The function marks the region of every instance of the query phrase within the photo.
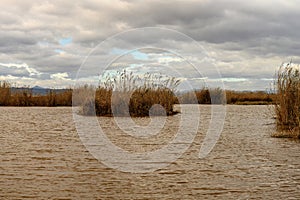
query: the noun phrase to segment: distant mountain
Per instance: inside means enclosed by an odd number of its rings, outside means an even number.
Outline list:
[[[48,88],[44,88],[39,86],[35,86],[31,88],[33,95],[47,95],[45,94],[49,93],[50,89]]]
[[[60,93],[66,91],[66,89],[56,89],[44,88],[39,86],[35,86],[31,88],[23,87],[12,87],[11,90],[13,92],[27,91],[29,90],[31,91],[33,95],[47,95],[50,91],[54,91],[56,93]]]
[[[35,86],[31,88],[34,90],[40,90],[47,89],[39,86]]]

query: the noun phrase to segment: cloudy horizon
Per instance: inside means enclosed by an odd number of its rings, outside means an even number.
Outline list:
[[[202,87],[203,83],[217,82],[223,81],[226,89],[237,90],[269,90],[276,71],[281,64],[292,60],[296,63],[300,62],[299,52],[300,46],[299,25],[300,12],[299,1],[272,0],[247,2],[234,0],[226,1],[219,0],[183,1],[127,1],[123,0],[101,1],[92,0],[80,1],[40,1],[26,0],[21,2],[14,0],[2,0],[1,4],[0,19],[0,80],[6,80],[21,86],[25,85],[55,88],[68,87],[75,83],[78,70],[87,63],[94,67],[86,69],[87,73],[82,73],[82,80],[90,81],[99,77],[99,66],[106,67],[108,71],[125,65],[129,70],[136,72],[158,72],[181,78],[196,87]],[[160,28],[165,31],[131,31],[135,29],[140,30],[145,27],[151,27]],[[220,74],[216,76],[213,72],[205,71],[211,66],[215,67]],[[188,38],[196,42],[206,51],[200,52]],[[187,60],[196,63],[197,70],[193,71],[193,67],[189,66]],[[115,61],[107,68],[107,61]],[[185,36],[172,35],[172,31]],[[129,31],[131,35],[122,36]],[[109,46],[104,44],[109,40]],[[174,54],[172,49],[178,49]],[[149,46],[158,48],[148,48]]]

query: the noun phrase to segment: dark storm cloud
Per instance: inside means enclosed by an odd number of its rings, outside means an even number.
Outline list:
[[[300,29],[300,12],[299,1],[272,0],[260,1],[256,0],[250,1],[229,0],[173,1],[150,0],[142,1],[122,1],[116,0],[108,1],[86,0],[62,1],[2,0],[0,15],[0,53],[7,55],[17,62],[22,61],[42,74],[42,78],[49,78],[51,74],[67,72],[70,78],[74,78],[77,71],[84,59],[94,47],[107,38],[121,32],[134,28],[149,27],[153,26],[172,29],[179,31],[196,40],[207,50],[207,54],[215,60],[215,64],[225,77],[256,79],[256,84],[250,81],[244,83],[252,84],[255,88],[259,79],[273,76],[275,70],[280,63],[292,59],[299,62],[300,39],[299,35]],[[174,37],[169,40],[162,33],[159,40],[155,33],[146,32],[142,33],[132,34],[117,40],[111,40],[111,45],[130,50],[137,45],[148,44],[159,44],[168,48],[176,48],[197,58],[198,54],[184,39]],[[104,47],[98,53],[98,60],[94,60],[96,66],[105,66],[103,53],[107,53],[108,48]],[[4,76],[13,73],[13,68],[1,68],[0,75]],[[58,42],[66,38],[71,38],[71,43],[64,46]],[[30,76],[24,71],[18,71],[15,75]],[[3,64],[7,60],[0,60]]]

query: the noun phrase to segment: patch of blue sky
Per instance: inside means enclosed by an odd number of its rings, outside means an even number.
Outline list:
[[[69,38],[63,38],[59,40],[59,44],[62,46],[65,46],[71,43],[72,43],[72,37],[67,37]]]
[[[111,50],[111,54],[117,55],[121,55],[128,54],[128,50],[116,48],[114,48]]]
[[[61,54],[66,52],[60,49],[56,49],[55,48],[54,52]]]
[[[148,55],[137,50],[130,53],[132,54],[132,55],[135,59],[140,60],[148,60],[149,59]]]
[[[127,54],[132,55],[134,59],[139,60],[148,60],[149,58],[147,54],[143,53],[138,50],[134,50],[132,51],[124,49],[114,48],[111,50],[111,54],[120,55],[122,56],[123,55],[125,56]]]

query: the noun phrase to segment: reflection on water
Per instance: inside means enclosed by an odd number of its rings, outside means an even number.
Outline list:
[[[107,167],[94,158],[85,148],[77,135],[72,116],[71,108],[22,108],[0,107],[0,125],[1,129],[0,140],[1,144],[0,151],[0,199],[24,199],[28,198],[39,199],[181,199],[248,199],[252,198],[275,199],[285,199],[289,197],[293,199],[300,199],[300,143],[296,140],[270,138],[270,134],[275,130],[274,119],[267,106],[227,106],[227,114],[223,132],[217,144],[209,156],[204,159],[198,159],[200,147],[208,127],[210,117],[209,112],[209,106],[200,106],[201,116],[199,131],[194,141],[188,150],[178,160],[167,167],[151,173],[137,174],[121,172]],[[178,128],[176,121],[178,116],[167,117],[167,122],[161,133],[148,138],[135,138],[120,131],[112,118],[99,118],[100,125],[112,142],[129,152],[142,152],[155,150],[168,143],[174,136]],[[134,118],[138,125],[146,125],[150,122],[145,118]],[[192,106],[188,107],[192,110],[196,108]]]

